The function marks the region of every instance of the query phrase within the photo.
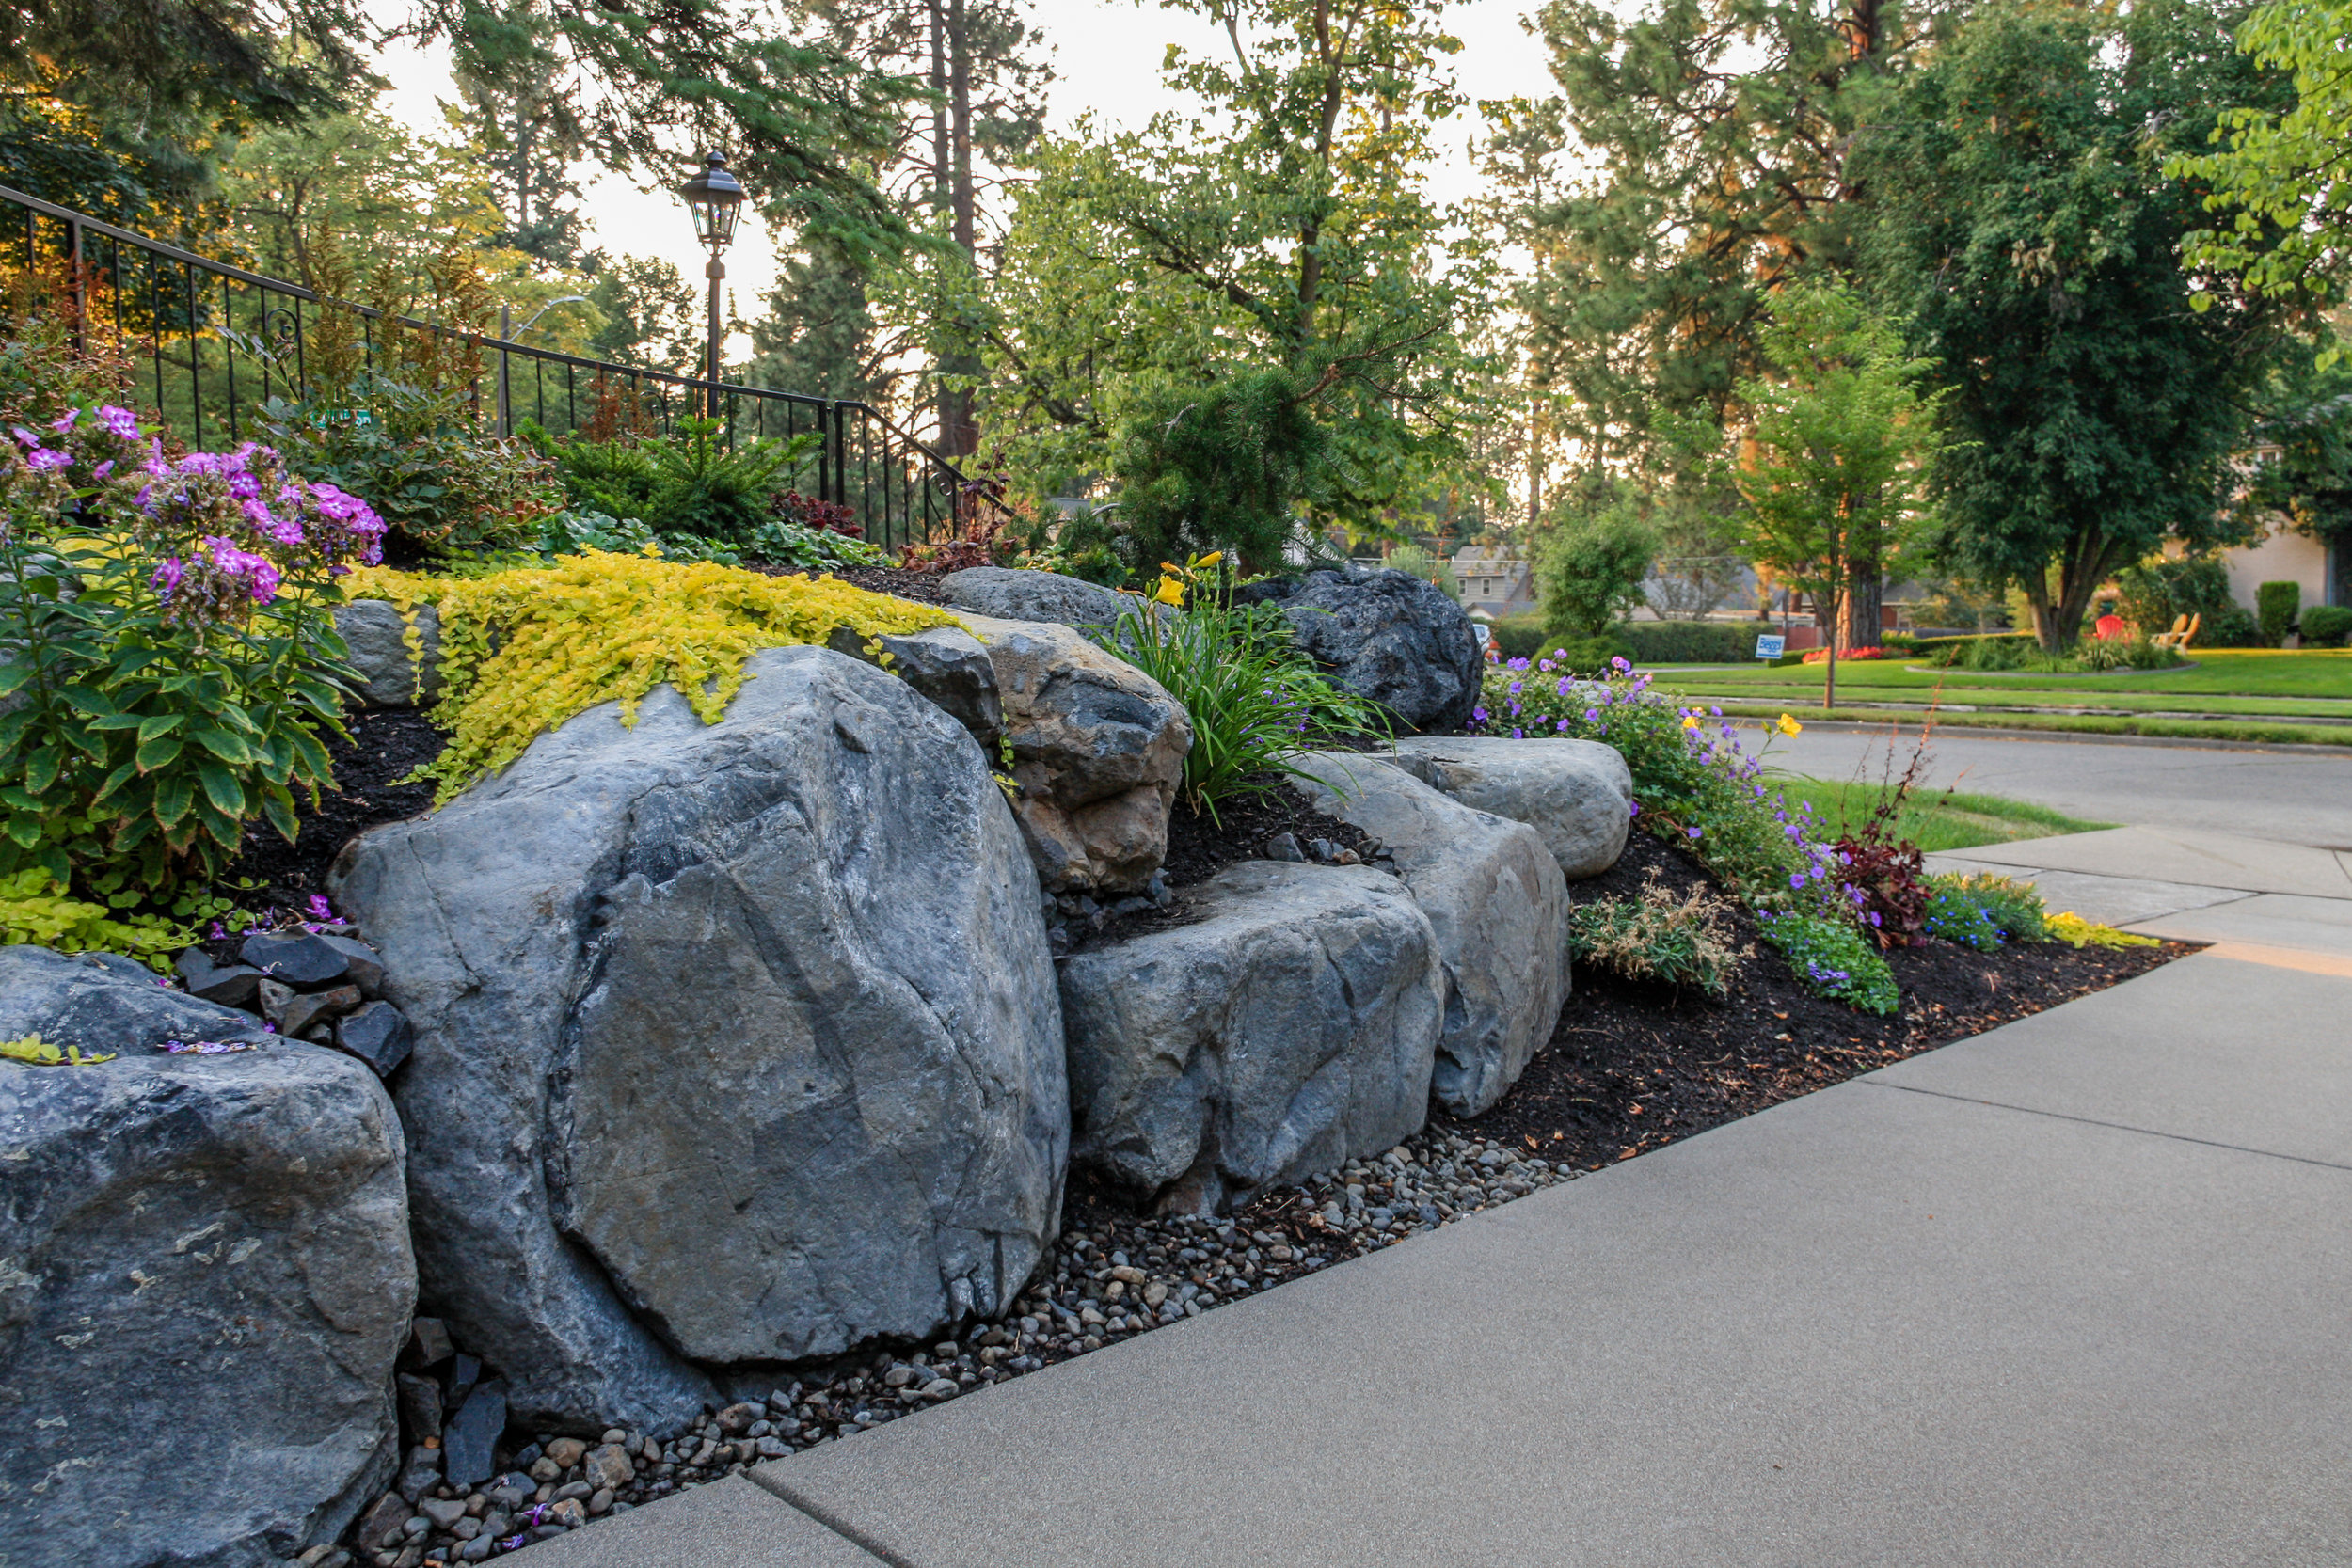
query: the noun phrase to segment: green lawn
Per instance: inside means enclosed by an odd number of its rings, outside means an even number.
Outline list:
[[[1895,836],[1916,843],[1923,851],[1961,849],[1978,846],[2100,829],[2113,825],[2075,819],[2047,808],[1992,795],[1926,792],[1915,796],[1899,816]],[[1825,836],[1836,838],[1859,829],[1884,798],[1889,785],[1783,776],[1773,781],[1786,795],[1792,809],[1801,802],[1810,802],[1816,818],[1825,825]]]

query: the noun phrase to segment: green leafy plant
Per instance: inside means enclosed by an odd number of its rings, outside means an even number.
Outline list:
[[[0,1058],[35,1066],[73,1066],[95,1065],[115,1059],[115,1053],[85,1054],[75,1046],[70,1045],[61,1049],[44,1042],[39,1033],[18,1039],[0,1041]]]
[[[1572,957],[1631,980],[1694,986],[1718,1000],[1726,994],[1740,961],[1751,951],[1736,940],[1729,901],[1696,888],[1678,900],[1653,870],[1635,898],[1611,897],[1572,905],[1567,923],[1567,942]]]
[[[1232,575],[1219,571],[1222,556],[1213,552],[1163,578],[1154,600],[1137,599],[1109,628],[1084,628],[1101,646],[1152,676],[1184,706],[1193,729],[1181,788],[1188,805],[1215,820],[1219,801],[1272,790],[1281,778],[1302,774],[1288,756],[1335,738],[1387,731],[1376,707],[1330,682],[1295,647],[1288,620],[1273,605],[1235,606],[1232,601]],[[1188,606],[1169,615],[1155,608],[1184,599],[1188,580],[1193,589]]]
[[[286,467],[294,474],[361,498],[384,519],[394,553],[411,557],[528,549],[547,517],[563,504],[551,466],[524,441],[491,435],[453,396],[419,391],[380,377],[369,377],[363,392],[350,392],[333,403],[294,404],[277,398],[265,405],[263,423]]]
[[[338,573],[376,559],[385,524],[366,503],[332,485],[299,481],[265,448],[168,459],[126,409],[75,409],[40,431],[17,426],[0,445],[0,694],[16,700],[0,723],[0,877],[36,866],[60,884],[163,893],[188,876],[209,881],[240,846],[246,821],[262,816],[291,842],[296,832],[294,791],[331,781],[318,729],[340,728],[341,693],[332,679],[345,653],[332,626]]]
[[[1787,912],[1758,911],[1759,928],[1765,940],[1781,953],[1792,971],[1820,995],[1845,1002],[1858,1010],[1891,1016],[1899,1006],[1899,992],[1890,967],[1869,941],[1852,923],[1803,911]]]
[[[680,420],[674,436],[604,440],[556,439],[536,427],[526,427],[524,435],[552,464],[571,510],[644,523],[667,545],[691,541],[750,553],[771,518],[773,496],[821,444],[821,436],[805,433],[782,441],[755,440],[738,447],[729,445],[723,422],[707,418]],[[767,534],[769,548],[788,550],[802,544],[797,534]]]
[[[0,939],[10,944],[36,944],[69,953],[107,952],[129,956],[161,972],[168,972],[172,954],[197,941],[195,931],[161,915],[149,912],[115,913],[105,906],[69,897],[66,885],[37,865],[0,879]]]
[[[1656,534],[1639,518],[1629,501],[1619,501],[1589,515],[1566,515],[1558,520],[1538,549],[1535,571],[1548,630],[1557,638],[1598,638],[1609,632],[1625,614],[1645,602],[1643,585],[1658,548]]]

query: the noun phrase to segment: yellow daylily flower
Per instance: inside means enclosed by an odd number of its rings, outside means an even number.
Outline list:
[[[1162,579],[1153,596],[1158,602],[1174,607],[1181,606],[1184,595],[1184,585],[1171,576]]]
[[[1775,726],[1782,735],[1792,737],[1802,732],[1803,726],[1785,711],[1780,717]]]
[[[1700,721],[1695,716],[1685,716],[1681,721],[1681,726],[1687,730],[1694,730],[1699,727]]]
[[[1199,558],[1195,563],[1200,567],[1213,567],[1220,563],[1222,560],[1222,550],[1217,550]]]

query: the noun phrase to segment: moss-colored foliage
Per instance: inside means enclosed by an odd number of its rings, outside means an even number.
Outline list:
[[[168,968],[170,955],[197,941],[193,930],[153,913],[117,913],[106,907],[69,897],[65,887],[40,867],[28,867],[0,880],[0,942],[46,946],[67,953],[99,951],[128,955],[161,972]]]
[[[356,571],[346,582],[353,596],[388,599],[411,616],[420,603],[437,607],[444,687],[433,716],[453,733],[451,744],[424,774],[438,782],[437,800],[444,802],[478,776],[513,762],[539,734],[600,703],[620,701],[625,723],[634,723],[639,702],[659,684],[674,684],[707,722],[717,722],[742,682],[745,660],[760,648],[823,644],[837,627],[870,636],[958,623],[946,612],[855,588],[831,578],[776,578],[711,563],[677,563],[653,557],[590,552],[542,567],[522,567],[469,578],[431,577],[382,569]]]

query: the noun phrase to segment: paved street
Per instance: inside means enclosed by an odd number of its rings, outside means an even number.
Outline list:
[[[1934,858],[2042,880],[2054,904],[2216,946],[2123,985],[1778,1107],[1206,1315],[532,1548],[537,1568],[1162,1565],[2101,1565],[2141,1568],[2352,1564],[2352,1343],[2343,1332],[2352,1265],[2352,855],[2181,821],[2194,773],[2261,794],[2253,816],[2282,829],[2297,807],[2344,816],[2352,761],[1970,740],[1945,752],[1970,784],[2144,825]],[[1845,739],[1808,734],[1807,764],[1835,766]]]
[[[2087,820],[2199,829],[2295,844],[2352,847],[2352,747],[2333,755],[2313,751],[2215,749],[2068,738],[2007,738],[1944,729],[1931,740],[1932,787],[2003,795],[2042,804]],[[1828,779],[1880,778],[1889,751],[1884,732],[1836,731],[1810,724],[1799,736],[1776,741],[1771,753],[1774,764],[1794,772]],[[1899,774],[1918,732],[1908,729],[1896,748],[1895,771]]]

